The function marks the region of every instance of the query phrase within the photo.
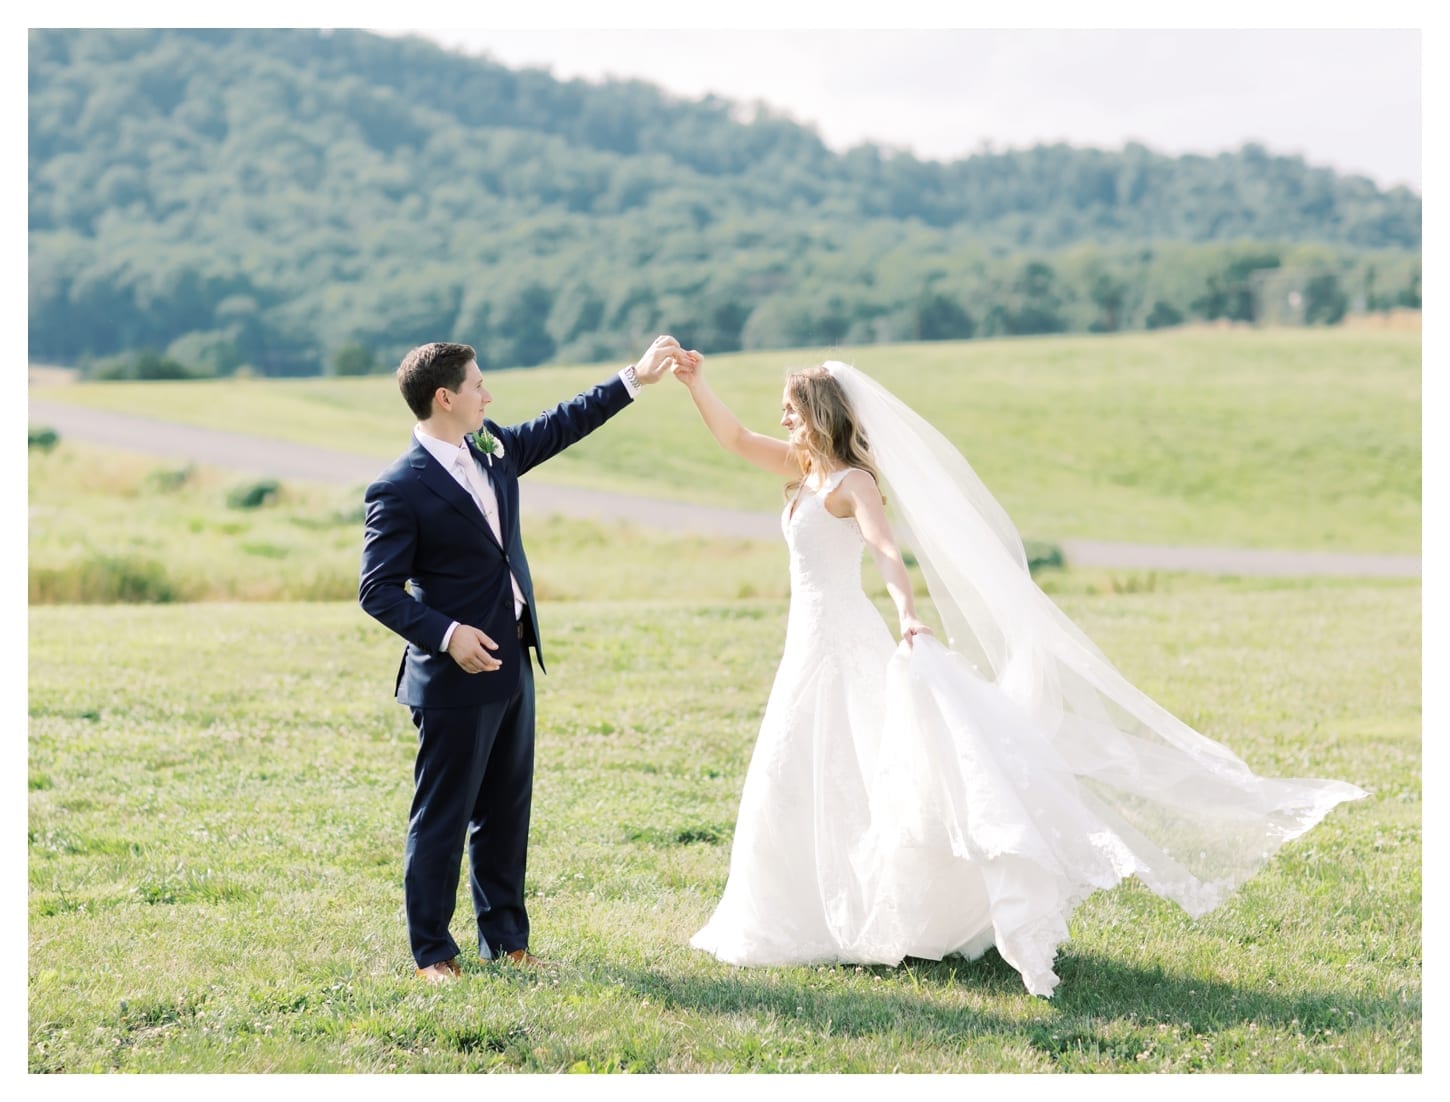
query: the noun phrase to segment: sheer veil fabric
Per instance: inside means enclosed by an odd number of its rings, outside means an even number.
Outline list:
[[[869,780],[870,830],[853,854],[871,912],[859,935],[867,941],[913,946],[912,956],[979,951],[986,946],[951,944],[962,928],[952,917],[951,882],[969,867],[975,892],[986,891],[993,941],[1037,994],[1049,993],[1057,978],[1042,963],[1066,936],[1066,920],[1081,897],[1131,874],[1196,917],[1219,904],[1282,844],[1314,826],[1338,803],[1367,795],[1352,784],[1331,780],[1262,778],[1222,744],[1200,735],[1136,689],[1032,581],[1020,536],[962,454],[939,432],[872,379],[850,365],[832,360],[826,366],[850,400],[897,516],[898,538],[914,552],[948,637],[946,646],[930,638],[898,648],[888,663],[878,758]],[[941,901],[936,909],[916,905],[923,894]]]

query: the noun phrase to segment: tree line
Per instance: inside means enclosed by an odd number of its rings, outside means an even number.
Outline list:
[[[336,30],[32,30],[29,37],[29,357],[117,375],[359,372],[390,369],[405,348],[429,338],[468,340],[487,368],[619,358],[663,326],[709,351],[1152,328],[1201,319],[1330,324],[1348,312],[1419,305],[1421,197],[1247,146],[1232,154],[1168,157],[1135,145],[1113,152],[1053,145],[934,163],[864,145],[837,155],[808,127],[716,98],[681,100],[640,82],[559,81],[539,70],[515,70],[418,41]]]

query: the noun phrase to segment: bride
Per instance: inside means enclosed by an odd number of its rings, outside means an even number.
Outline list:
[[[895,965],[905,958],[976,957],[994,944],[1034,995],[1050,996],[1058,979],[1051,967],[1075,906],[1093,892],[1133,876],[1195,917],[1215,907],[1283,843],[1314,826],[1335,804],[1367,794],[1342,781],[1261,779],[1227,748],[1193,731],[1134,688],[1031,580],[1018,532],[964,458],[931,426],[862,372],[834,361],[789,375],[782,398],[783,441],[749,431],[709,388],[698,353],[688,353],[672,366],[720,445],[789,484],[782,522],[790,558],[791,595],[785,645],[744,784],[725,891],[712,916],[690,943],[739,966],[835,962]],[[890,497],[949,639],[944,646],[918,617],[911,586],[883,504]],[[898,613],[893,635],[861,587],[862,549],[868,547]]]

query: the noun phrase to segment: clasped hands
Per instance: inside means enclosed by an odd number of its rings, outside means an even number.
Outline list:
[[[663,335],[656,338],[644,355],[633,365],[636,377],[641,384],[648,385],[657,381],[670,371],[687,384],[704,357],[697,351],[684,349],[673,336]]]

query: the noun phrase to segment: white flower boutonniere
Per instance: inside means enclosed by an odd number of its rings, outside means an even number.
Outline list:
[[[487,427],[482,427],[472,434],[474,442],[486,457],[487,464],[491,466],[493,458],[503,458],[505,453],[501,441],[488,432]]]

